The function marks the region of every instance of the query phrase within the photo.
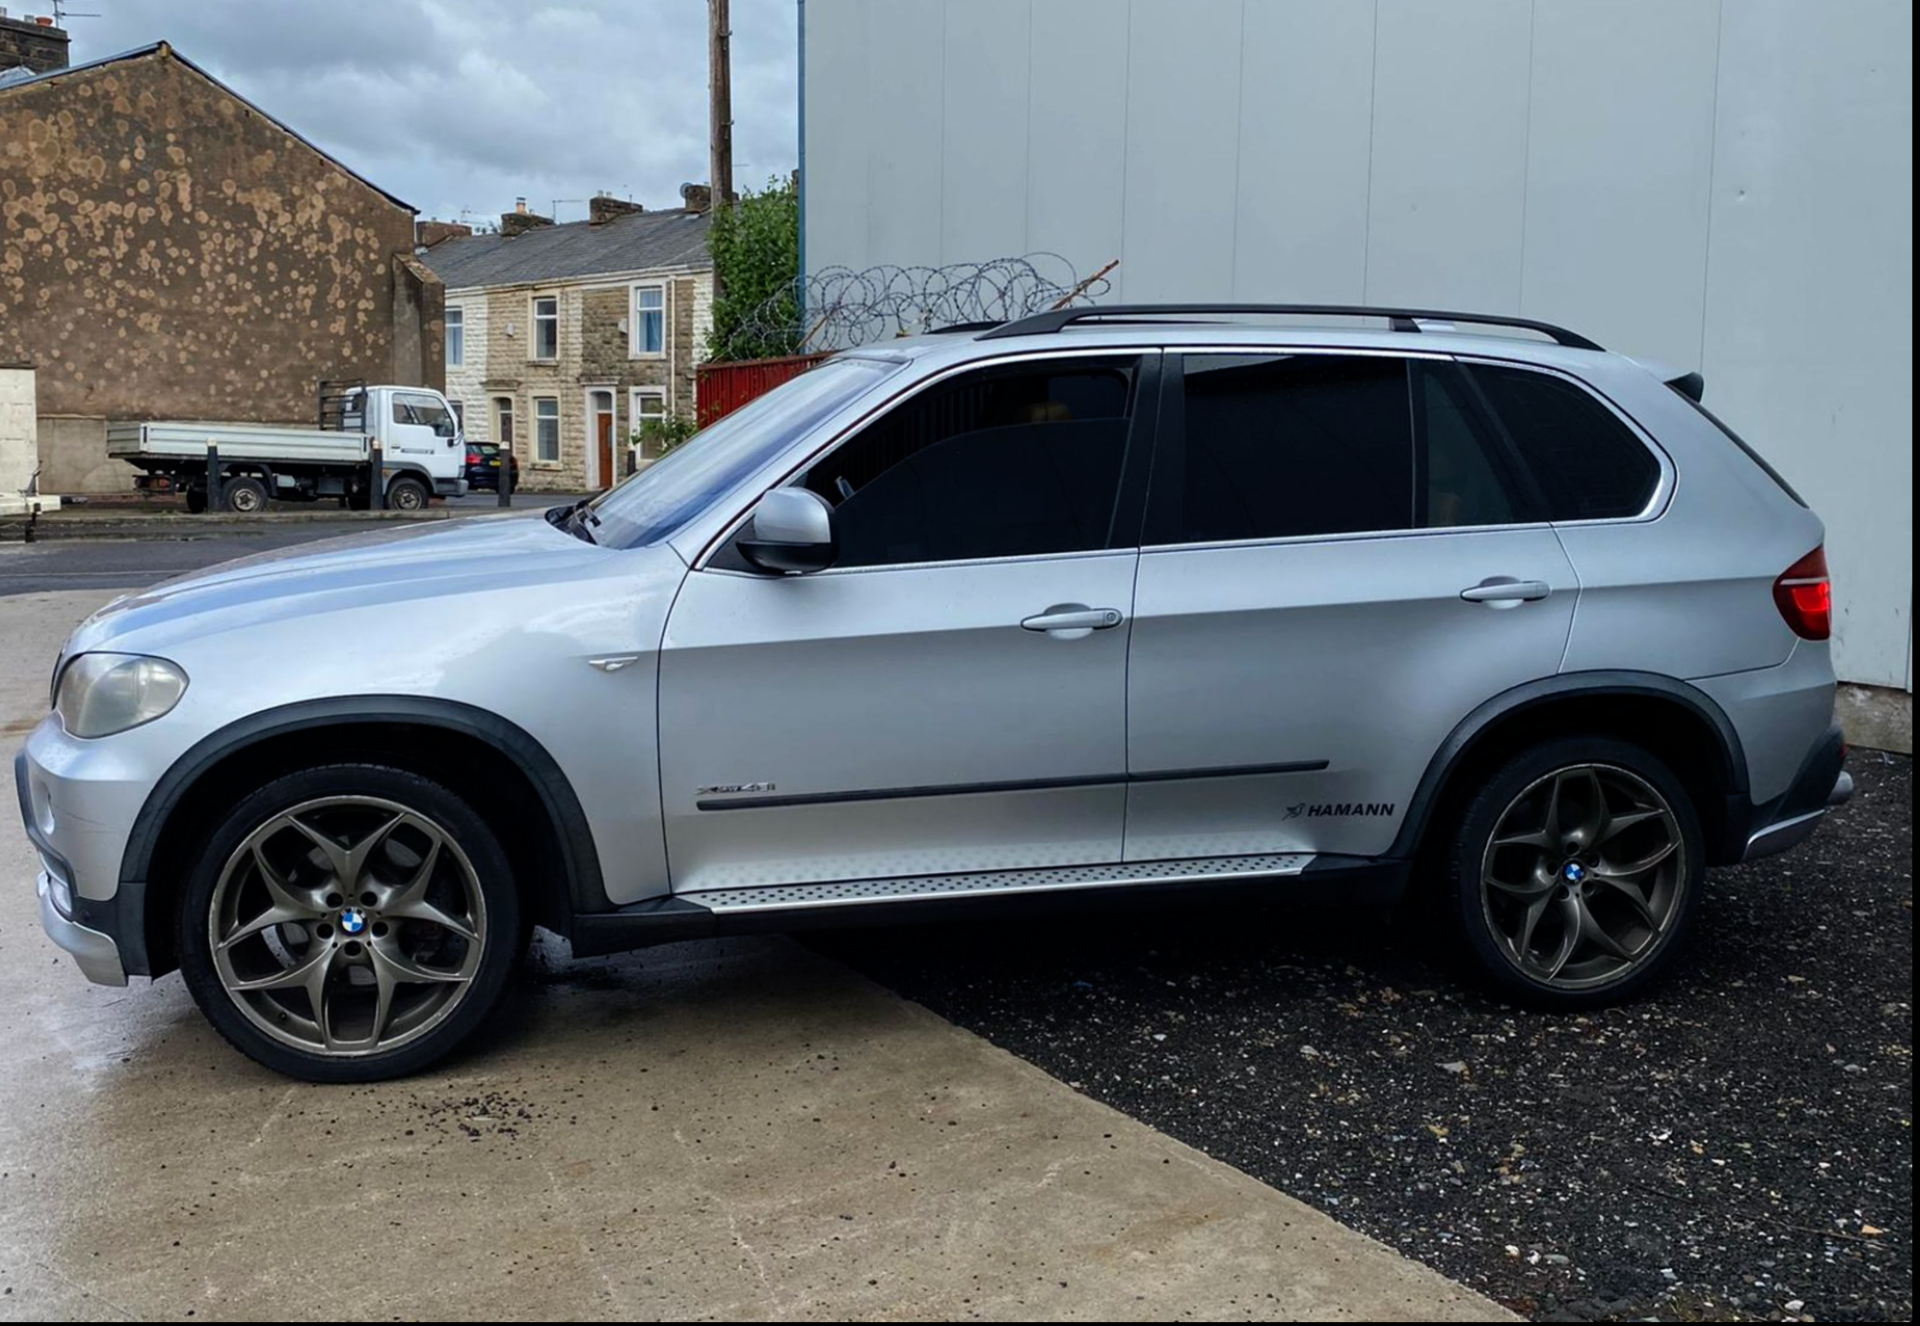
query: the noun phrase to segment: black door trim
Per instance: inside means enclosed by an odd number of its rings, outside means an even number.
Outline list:
[[[758,794],[750,796],[702,797],[695,802],[698,811],[723,811],[784,808],[919,798],[1036,791],[1170,781],[1211,779],[1322,771],[1331,763],[1325,759],[1267,764],[1157,771],[1129,774],[1099,775],[1049,779],[1019,780],[791,794]]]

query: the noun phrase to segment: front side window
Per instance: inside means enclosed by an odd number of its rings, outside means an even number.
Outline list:
[[[431,428],[437,436],[450,437],[454,435],[453,420],[446,407],[436,398],[420,395],[397,395],[393,401],[393,422]]]
[[[633,295],[633,354],[643,356],[657,356],[666,353],[666,307],[664,286],[658,285],[634,286]]]
[[[1617,417],[1587,390],[1556,375],[1532,370],[1475,364],[1466,369],[1487,402],[1490,412],[1542,495],[1546,519],[1560,522],[1633,517],[1645,510],[1659,485],[1661,465],[1646,445]]]
[[[450,368],[464,365],[464,317],[462,308],[450,306],[445,311],[445,362]]]
[[[1184,418],[1164,464],[1156,461],[1151,484],[1148,543],[1172,544],[1405,530],[1413,521],[1413,448],[1406,363],[1396,357],[1262,354],[1188,355],[1174,385],[1184,393]]]
[[[532,357],[538,360],[557,360],[559,350],[559,320],[557,296],[540,296],[533,299],[533,324]]]
[[[535,459],[542,463],[558,463],[561,455],[560,432],[559,399],[552,397],[536,397],[534,402],[536,433],[535,437],[536,449]]]
[[[1073,358],[985,369],[962,375],[913,397],[812,466],[802,482],[834,506],[840,568],[1074,552],[1108,547],[1126,443],[1138,360]]]
[[[465,431],[465,402],[454,399],[450,404],[459,432],[464,435]]]

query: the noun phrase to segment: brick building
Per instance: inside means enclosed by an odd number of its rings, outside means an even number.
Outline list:
[[[41,491],[63,493],[126,491],[131,471],[104,456],[105,423],[115,419],[182,418],[298,423],[312,420],[319,380],[349,378],[439,387],[443,380],[442,291],[436,277],[414,255],[414,209],[346,168],[163,43],[66,69],[63,36],[58,48],[36,47],[38,61],[0,72],[0,360],[35,368]]]
[[[520,483],[529,490],[590,491],[611,484],[641,458],[635,436],[645,419],[693,416],[696,372],[711,324],[712,276],[705,188],[687,187],[684,208],[654,212],[604,195],[590,201],[590,220],[556,225],[521,208],[503,216],[499,234],[441,238],[421,254],[446,286],[448,395],[460,406],[469,438],[509,442],[520,461]]]

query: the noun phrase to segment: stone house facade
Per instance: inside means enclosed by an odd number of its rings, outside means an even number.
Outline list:
[[[555,225],[522,210],[504,215],[500,234],[448,238],[422,253],[447,288],[447,395],[458,404],[470,440],[509,443],[518,459],[522,488],[583,493],[608,486],[652,454],[634,439],[645,419],[694,416],[696,368],[704,356],[712,318],[712,267],[707,247],[708,215],[702,206],[652,212],[603,196],[591,201],[591,220]]]
[[[0,361],[32,365],[36,376],[40,489],[52,493],[130,492],[132,471],[103,453],[108,420],[171,418],[310,424],[321,379],[352,379],[439,387],[443,380],[442,287],[414,254],[414,209],[359,176],[161,42],[81,66],[0,72]]]

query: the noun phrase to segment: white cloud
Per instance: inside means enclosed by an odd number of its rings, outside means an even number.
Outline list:
[[[677,205],[679,184],[707,178],[707,7],[703,0],[579,0],[543,4],[520,0],[97,0],[101,17],[70,20],[75,63],[161,39],[369,179],[432,216],[483,220],[510,208],[518,195],[543,212],[558,198],[560,219],[580,219],[587,196],[602,189],[658,207]],[[736,185],[754,187],[793,168],[797,154],[797,12],[794,0],[732,0]]]

